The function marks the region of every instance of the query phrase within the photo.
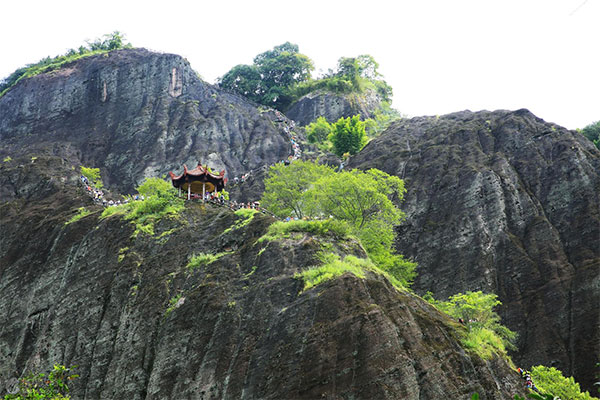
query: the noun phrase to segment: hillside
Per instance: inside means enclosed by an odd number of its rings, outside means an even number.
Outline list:
[[[500,313],[508,327],[519,332],[519,351],[514,354],[515,362],[526,367],[537,364],[552,365],[571,375],[592,393],[597,356],[600,352],[600,200],[600,151],[580,134],[541,120],[526,110],[512,111],[461,112],[438,117],[419,117],[395,122],[384,134],[371,142],[349,163],[351,167],[368,168],[375,167],[404,179],[408,190],[402,207],[408,216],[397,232],[397,250],[420,263],[414,288],[421,293],[430,290],[439,298],[467,290],[480,290],[497,293],[503,303]]]
[[[181,170],[183,164],[194,165],[200,160],[218,170],[225,168],[230,177],[238,176],[252,169],[287,158],[292,152],[288,133],[275,120],[274,113],[262,111],[242,97],[224,92],[202,81],[182,57],[170,54],[155,53],[142,49],[125,49],[80,59],[57,70],[23,80],[0,98],[0,157],[13,156],[24,153],[54,155],[102,169],[105,183],[128,193],[147,176],[163,176],[170,170]]]
[[[158,222],[154,237],[143,235],[132,237],[133,226],[116,215],[99,221],[100,208],[86,196],[78,181],[78,175],[62,158],[40,157],[34,160],[16,158],[0,167],[0,183],[6,187],[18,182],[19,190],[0,206],[2,230],[0,245],[0,375],[8,377],[26,370],[44,370],[56,362],[78,366],[79,378],[73,382],[72,393],[75,398],[103,399],[214,398],[351,398],[362,399],[385,398],[468,398],[475,391],[484,399],[506,399],[522,391],[520,379],[502,358],[485,361],[461,348],[460,341],[462,327],[414,295],[396,289],[383,277],[369,271],[364,280],[348,273],[306,291],[294,274],[319,262],[315,254],[324,247],[338,253],[366,256],[356,240],[301,233],[274,241],[258,242],[274,219],[257,213],[245,227],[238,223],[245,218],[219,206],[188,203],[183,214]],[[215,262],[192,269],[186,266],[193,254],[222,254]],[[93,212],[79,221],[65,225],[81,205]]]

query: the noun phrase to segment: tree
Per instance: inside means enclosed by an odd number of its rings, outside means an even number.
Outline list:
[[[314,67],[311,59],[300,53],[297,45],[287,42],[256,56],[252,65],[237,65],[219,79],[219,85],[223,88],[234,91],[264,105],[282,109],[290,103],[291,99],[290,88],[294,85],[310,78],[310,74]]]
[[[578,400],[590,400],[595,399],[587,392],[581,392],[579,384],[574,381],[573,377],[564,377],[561,371],[553,367],[549,368],[542,365],[532,367],[531,374],[532,380],[541,392],[546,393],[550,393],[563,399]]]
[[[335,173],[331,168],[310,162],[297,161],[288,166],[280,165],[271,168],[267,177],[262,202],[274,215],[319,218],[331,216],[337,220],[346,222],[354,234],[359,238],[371,260],[380,268],[386,271],[404,285],[408,286],[414,277],[416,264],[404,259],[401,255],[395,254],[392,248],[394,237],[394,226],[400,223],[404,216],[401,210],[397,208],[393,201],[402,201],[405,192],[403,180],[372,168],[366,172],[355,170]]]
[[[334,153],[341,157],[344,153],[348,153],[354,155],[364,147],[366,143],[365,123],[361,121],[359,115],[352,116],[354,117],[341,118],[333,124],[333,132],[329,135],[329,139],[332,143]]]
[[[317,180],[324,176],[330,175],[334,173],[332,168],[330,167],[306,161],[296,161],[287,166],[281,163],[277,164],[270,168],[267,178],[265,180],[265,190],[261,199],[261,203],[274,214],[280,217],[295,216],[302,219],[310,210],[306,202],[305,191],[315,184]]]
[[[102,182],[99,168],[88,168],[84,166],[81,166],[81,174],[87,178],[89,182],[91,182],[96,188],[100,189],[104,186]]]
[[[305,127],[307,136],[309,142],[314,143],[322,143],[326,141],[330,133],[332,133],[332,127],[324,117],[320,116],[316,120]]]
[[[223,88],[236,92],[256,102],[260,102],[264,93],[264,90],[262,85],[260,72],[256,66],[245,65],[241,64],[234,67],[222,77],[220,78],[219,85]]]
[[[588,125],[580,131],[583,135],[594,143],[596,147],[600,149],[600,121],[598,121]]]

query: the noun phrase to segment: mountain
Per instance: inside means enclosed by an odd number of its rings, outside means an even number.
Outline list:
[[[288,134],[276,120],[275,113],[259,109],[244,98],[222,91],[202,81],[184,58],[176,55],[151,52],[143,49],[126,49],[80,59],[55,71],[38,75],[21,81],[0,98],[0,154],[3,158],[24,153],[54,155],[78,161],[89,167],[101,167],[105,183],[129,194],[145,177],[163,176],[170,170],[181,171],[183,163],[193,167],[200,161],[218,170],[225,169],[230,178],[261,166],[285,159],[292,151]]]
[[[258,212],[245,225],[246,217],[216,205],[188,202],[182,214],[156,222],[155,235],[133,235],[134,225],[117,215],[100,220],[102,209],[88,197],[70,163],[61,158],[43,156],[15,159],[0,165],[0,185],[18,188],[9,200],[0,203],[0,357],[0,375],[5,379],[28,370],[44,371],[56,363],[75,365],[80,376],[70,384],[73,398],[131,399],[188,398],[211,399],[300,398],[411,399],[468,398],[477,391],[483,399],[506,399],[524,391],[520,378],[501,357],[486,361],[463,348],[460,341],[466,329],[413,294],[393,287],[383,276],[369,271],[363,279],[348,273],[305,291],[297,273],[319,263],[318,253],[325,248],[336,253],[367,257],[355,239],[339,237],[332,233],[316,234],[300,233],[270,241],[259,241],[274,220]],[[188,266],[192,255],[213,254],[216,260],[193,269]],[[68,223],[79,207],[86,207],[91,213],[75,222]]]
[[[581,134],[541,120],[526,110],[511,111],[460,112],[438,117],[420,117],[397,121],[382,135],[371,142],[349,162],[349,167],[377,168],[405,179],[407,191],[402,207],[408,216],[397,232],[397,251],[419,262],[418,275],[414,287],[420,293],[431,290],[439,299],[468,289],[497,293],[503,303],[500,313],[506,325],[520,334],[518,350],[513,357],[518,365],[527,367],[539,364],[554,366],[575,377],[586,389],[592,391],[600,345],[600,151]]]

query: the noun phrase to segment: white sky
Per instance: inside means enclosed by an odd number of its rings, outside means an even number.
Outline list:
[[[251,63],[255,55],[287,41],[298,44],[301,52],[312,58],[318,71],[334,68],[339,57],[371,54],[380,65],[380,71],[394,90],[394,107],[407,116],[438,115],[461,110],[528,109],[541,118],[574,129],[600,119],[600,0],[412,0],[376,0],[362,1],[346,0],[252,1],[248,0],[192,1],[174,0],[152,1],[27,0],[23,1],[3,1],[0,7],[0,77],[5,77],[19,67],[49,55],[54,56],[115,30],[122,31],[134,46],[183,55],[210,84],[236,64]]]

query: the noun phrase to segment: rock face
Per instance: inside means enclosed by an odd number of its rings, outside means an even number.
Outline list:
[[[242,218],[225,208],[189,202],[179,217],[158,221],[154,237],[140,235],[132,238],[133,226],[116,215],[99,221],[100,210],[76,185],[78,175],[65,160],[41,157],[35,160],[13,160],[0,166],[0,184],[11,189],[0,205],[0,381],[28,370],[44,371],[54,363],[77,366],[80,377],[71,383],[71,394],[78,399],[165,399],[169,398],[224,399],[286,398],[407,399],[469,398],[476,391],[485,399],[506,399],[522,393],[520,379],[501,358],[486,362],[466,351],[458,344],[463,328],[414,295],[394,289],[383,276],[370,273],[363,279],[347,274],[303,292],[303,284],[294,274],[318,262],[316,254],[326,242],[333,251],[365,257],[362,249],[354,240],[304,234],[269,242],[257,242],[273,219],[257,214],[245,227],[238,224]],[[186,267],[191,254],[223,254],[217,261],[192,270]],[[74,223],[66,223],[81,205],[93,213]]]
[[[371,118],[374,111],[379,108],[381,101],[375,92],[369,91],[362,95],[355,94],[345,95],[334,94],[326,92],[317,91],[312,93],[307,94],[291,105],[286,112],[286,116],[302,125],[307,125],[321,116],[325,117],[329,122],[334,122],[343,117],[349,117],[360,114],[363,119]]]
[[[407,214],[406,220],[398,229],[397,249],[403,254],[414,258],[419,264],[415,288],[422,293],[430,289],[439,298],[470,289],[497,293],[503,303],[501,314],[505,323],[520,335],[515,361],[524,366],[543,364],[556,367],[573,376],[591,392],[597,358],[600,353],[600,201],[600,152],[580,134],[543,121],[526,110],[514,112],[462,112],[439,117],[422,117],[398,121],[351,160],[350,166],[364,168],[375,167],[405,179],[408,191],[401,207]]]
[[[147,176],[163,176],[170,170],[180,172],[184,163],[193,168],[199,160],[217,170],[225,168],[230,178],[260,166],[286,158],[292,152],[288,135],[273,121],[274,113],[262,112],[244,99],[224,92],[202,81],[183,58],[175,55],[154,53],[141,49],[127,49],[81,59],[56,71],[43,74],[21,81],[0,99],[0,154],[2,158],[28,151],[34,154],[56,155],[79,161],[89,167],[100,167],[105,183],[124,192],[130,192]]]

